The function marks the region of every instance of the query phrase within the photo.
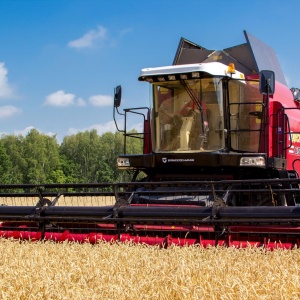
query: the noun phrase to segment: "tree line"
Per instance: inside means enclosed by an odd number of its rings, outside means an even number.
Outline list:
[[[118,170],[116,163],[118,155],[124,153],[124,141],[123,134],[119,132],[114,133],[110,132],[99,135],[96,130],[87,131],[64,137],[63,141],[60,145],[55,136],[49,136],[32,129],[25,137],[21,135],[3,135],[0,140],[0,184],[36,184],[59,183],[90,183],[130,181],[130,175],[123,171]],[[142,139],[130,138],[126,146],[127,153],[135,154],[142,152]]]

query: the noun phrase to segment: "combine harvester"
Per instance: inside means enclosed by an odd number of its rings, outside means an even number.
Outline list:
[[[37,240],[75,241],[95,243],[100,240],[111,241],[129,241],[154,245],[218,245],[240,247],[257,246],[269,249],[300,247],[300,182],[298,174],[300,167],[300,96],[298,88],[289,90],[274,50],[245,31],[246,43],[219,51],[208,50],[185,39],[181,39],[172,66],[142,69],[139,80],[150,83],[150,107],[130,108],[118,112],[121,102],[121,85],[115,89],[114,108],[114,121],[117,113],[124,117],[124,154],[119,156],[117,162],[119,168],[132,173],[132,182],[122,183],[30,185],[1,185],[0,204],[0,237]],[[141,117],[144,124],[143,132],[133,134],[126,130],[130,114]],[[133,138],[143,139],[143,154],[136,155],[126,154],[126,145]],[[107,199],[111,197],[111,205],[98,204],[98,199]]]

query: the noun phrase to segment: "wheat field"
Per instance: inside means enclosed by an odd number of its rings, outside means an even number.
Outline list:
[[[112,196],[88,196],[84,197],[78,196],[79,197],[74,196],[70,196],[66,197],[63,195],[61,195],[56,205],[57,206],[98,206],[115,205],[115,198]],[[0,197],[0,205],[17,206],[35,206],[39,201],[38,196],[34,197],[21,197],[15,196],[13,197]],[[49,201],[54,201],[54,197],[48,197]]]
[[[65,242],[61,243],[48,242],[35,242],[0,239],[1,258],[0,263],[0,299],[156,299],[264,299],[300,299],[300,253],[299,249],[269,251],[257,248],[238,249],[232,248],[213,247],[206,249],[199,247],[171,247],[166,249],[144,245],[99,243],[95,245]]]
[[[205,249],[199,246],[181,247],[172,246],[166,249],[154,246],[100,242],[94,245],[86,243],[82,244],[68,242],[58,243],[47,241],[36,242],[0,239],[0,299],[35,299],[70,299],[74,300],[85,299],[123,300],[148,299],[154,300],[209,299],[273,299],[300,299],[300,249],[286,250],[280,249],[271,251],[260,248],[237,249],[233,248],[213,247]],[[112,197],[84,199],[78,198],[66,198],[62,197],[57,205],[111,205],[115,202]],[[38,198],[7,198],[0,201],[6,205],[36,205]]]

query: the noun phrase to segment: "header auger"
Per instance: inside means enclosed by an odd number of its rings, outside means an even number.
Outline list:
[[[122,87],[115,88],[113,117],[116,123],[116,112],[124,118],[124,129],[120,130],[124,135],[124,153],[117,158],[118,168],[132,172],[132,182],[87,184],[17,185],[0,185],[0,236],[36,240],[74,241],[95,243],[99,241],[127,241],[165,246],[172,245],[230,246],[239,247],[256,246],[271,249],[300,247],[300,180],[298,174],[300,167],[300,129],[299,90],[288,88],[275,53],[272,49],[245,31],[246,43],[219,51],[206,49],[185,39],[181,38],[172,66],[142,69],[139,79],[150,85],[150,107],[127,108],[120,114]],[[144,125],[143,132],[134,133],[126,131],[129,113],[140,116]],[[136,155],[126,154],[126,144],[131,137],[143,139],[143,153]]]
[[[0,236],[8,238],[36,240],[71,241],[95,243],[101,241],[112,242],[116,241],[140,243],[144,243],[166,247],[171,244],[176,245],[226,246],[245,247],[250,246],[265,247],[269,249],[278,248],[291,248],[299,246],[300,206],[271,206],[229,206],[230,195],[239,195],[244,199],[251,198],[258,192],[265,198],[275,199],[275,194],[281,199],[280,195],[299,200],[299,188],[283,188],[299,184],[299,179],[273,180],[238,182],[227,181],[213,182],[209,181],[175,182],[159,182],[108,184],[87,184],[45,185],[1,186],[0,227]],[[241,185],[236,191],[233,185]],[[114,204],[108,205],[114,202],[114,196],[117,200]]]

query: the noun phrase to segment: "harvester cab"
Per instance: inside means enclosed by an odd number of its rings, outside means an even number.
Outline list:
[[[131,242],[165,246],[172,245],[200,245],[204,247],[215,245],[240,247],[257,246],[271,249],[280,247],[289,249],[300,246],[300,194],[298,173],[300,169],[300,92],[297,88],[288,89],[274,50],[245,31],[246,43],[219,51],[208,50],[185,39],[181,38],[172,66],[142,69],[138,79],[150,85],[150,107],[127,108],[120,112],[122,89],[120,85],[115,89],[113,117],[117,128],[124,136],[124,153],[117,158],[118,168],[133,173],[132,182],[23,185],[0,185],[0,237],[21,239],[89,242],[108,241]],[[143,154],[129,154],[126,147],[132,137],[143,140]],[[143,132],[127,131],[131,115],[141,117],[144,128]],[[116,114],[124,117],[124,126],[120,129]]]
[[[133,181],[136,181],[136,175],[142,171],[145,175],[144,181],[150,182],[183,181],[201,180],[208,181],[232,180],[235,188],[238,180],[267,180],[281,178],[298,178],[300,145],[298,142],[300,113],[298,102],[294,100],[291,90],[287,87],[285,79],[276,55],[273,49],[245,31],[246,43],[219,51],[206,49],[185,39],[181,38],[172,66],[142,69],[138,80],[150,83],[150,107],[144,115],[144,131],[140,134],[144,142],[144,153],[137,155],[126,154],[126,147],[124,154],[119,156],[117,162],[119,169],[134,170]],[[126,131],[126,114],[146,108],[124,109],[125,120],[124,131],[125,142],[129,135]],[[120,106],[120,86],[115,92],[115,109]],[[295,205],[294,201],[278,199],[278,203]],[[257,203],[261,204],[267,202],[255,199],[250,201],[250,204]],[[269,199],[270,205],[275,199]]]

